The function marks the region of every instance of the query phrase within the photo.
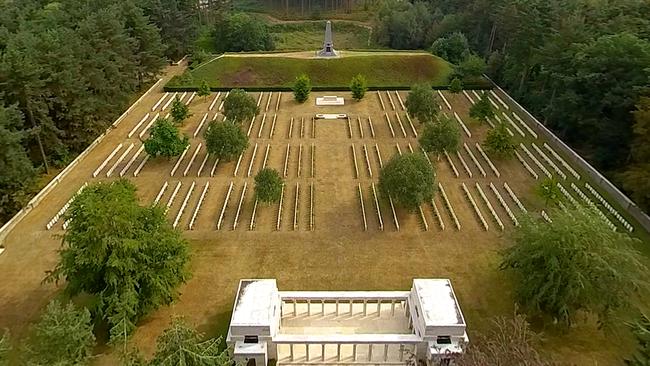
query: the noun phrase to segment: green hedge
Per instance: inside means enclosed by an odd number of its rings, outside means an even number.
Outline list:
[[[283,91],[288,92],[292,91],[292,87],[280,86],[270,86],[266,87],[212,87],[211,91],[215,92],[220,91],[229,91],[235,88],[243,89],[250,92]],[[487,80],[483,83],[478,83],[464,84],[463,87],[467,90],[493,90],[493,85]],[[162,89],[166,92],[193,92],[198,90],[198,87],[180,86],[166,86]],[[350,91],[349,86],[331,87],[324,87],[314,86],[311,91]],[[369,86],[368,91],[387,90],[410,90],[410,87],[400,86],[389,86],[375,87]],[[431,86],[435,90],[448,90],[448,85],[443,86]]]

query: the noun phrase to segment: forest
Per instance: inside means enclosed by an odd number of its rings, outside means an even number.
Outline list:
[[[195,1],[157,0],[106,0],[87,2],[64,0],[53,2],[42,0],[0,1],[0,147],[0,221],[4,222],[20,209],[43,183],[82,151],[118,117],[142,90],[146,90],[169,60],[177,60],[186,54],[197,33],[200,21],[222,5],[215,2],[207,3],[198,13]]]

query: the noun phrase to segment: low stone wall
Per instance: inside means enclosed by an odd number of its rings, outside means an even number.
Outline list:
[[[55,177],[37,194],[11,219],[0,228],[0,246],[4,246],[4,242],[6,237],[11,230],[33,209],[61,182],[73,168],[77,166],[81,160],[91,152],[103,139],[110,131],[118,126],[121,122],[132,110],[137,104],[161,83],[163,79],[160,79],[153,85],[134,103],[118,118],[113,123],[107,130],[95,139],[92,143]]]
[[[506,92],[493,82],[496,91],[511,102],[510,104],[516,107],[525,117],[533,129],[541,135],[548,139],[550,144],[555,148],[559,149],[569,161],[580,167],[593,181],[597,185],[604,190],[643,227],[646,231],[650,231],[650,217],[612,183],[578,154],[567,145],[545,126],[541,123]]]

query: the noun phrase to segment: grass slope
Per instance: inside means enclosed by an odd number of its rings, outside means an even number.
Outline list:
[[[453,68],[445,61],[426,53],[416,54],[390,54],[380,53],[374,54],[360,53],[355,55],[333,59],[318,59],[286,57],[278,55],[252,56],[248,57],[236,56],[225,56],[210,62],[196,69],[174,78],[166,86],[187,88],[198,87],[202,80],[206,80],[212,88],[231,88],[235,87],[252,88],[282,88],[291,87],[295,77],[303,73],[309,75],[315,88],[348,88],[351,78],[360,73],[366,77],[369,87],[410,87],[413,83],[426,82],[434,86],[447,85],[447,79]]]

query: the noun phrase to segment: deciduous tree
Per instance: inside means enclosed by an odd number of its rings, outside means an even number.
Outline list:
[[[487,66],[484,60],[479,55],[471,54],[457,66],[456,71],[464,80],[475,80],[481,77],[485,72]]]
[[[295,81],[293,87],[293,91],[295,100],[300,103],[304,103],[309,97],[312,88],[310,79],[307,75],[303,74],[298,76]]]
[[[631,306],[640,294],[647,290],[647,268],[641,261],[641,254],[632,247],[639,241],[624,233],[612,231],[594,209],[586,207],[578,207],[570,210],[550,209],[551,224],[528,215],[521,217],[513,235],[513,245],[504,251],[500,268],[511,272],[514,277],[516,300],[531,314],[541,314],[565,325],[575,323],[579,311],[597,315],[603,324],[607,324],[616,311]]]
[[[282,193],[283,181],[278,171],[270,168],[264,168],[255,177],[255,195],[258,200],[264,203],[274,203],[279,201]]]
[[[150,135],[144,142],[145,151],[152,157],[162,156],[168,158],[179,156],[189,144],[189,137],[185,135],[181,135],[177,126],[165,118],[158,118],[150,130]]]
[[[242,12],[227,15],[217,22],[214,29],[213,34],[215,41],[215,48],[220,52],[263,51],[273,50],[275,48],[273,39],[266,22],[260,19]]]
[[[447,36],[436,39],[431,47],[431,52],[453,64],[458,64],[467,58],[470,53],[467,39],[463,33],[455,32]]]
[[[249,141],[247,136],[238,125],[233,122],[228,120],[221,122],[211,121],[204,136],[208,153],[226,161],[234,159],[244,152],[248,146]]]
[[[426,124],[422,133],[419,139],[419,143],[426,152],[437,154],[443,154],[446,150],[449,154],[458,151],[461,139],[460,131],[457,124],[449,118],[443,116],[437,121]]]
[[[164,209],[157,206],[140,206],[134,185],[126,179],[105,183],[99,183],[87,186],[72,202],[64,218],[70,223],[62,238],[62,247],[60,251],[60,261],[45,279],[51,281],[65,280],[65,294],[70,296],[88,294],[94,297],[91,310],[95,318],[107,324],[112,340],[132,332],[138,320],[160,306],[168,304],[176,297],[176,290],[189,276],[189,253],[187,245],[180,232],[173,229],[166,218]]]
[[[435,178],[433,168],[422,154],[407,153],[402,155],[397,154],[380,170],[379,185],[380,190],[386,197],[390,197],[399,205],[410,210],[416,210],[421,204],[431,200],[435,192]]]
[[[634,114],[635,123],[633,127],[634,139],[632,140],[631,151],[632,159],[631,163],[620,176],[624,188],[631,193],[631,196],[638,205],[646,211],[650,211],[650,178],[650,97],[644,97],[639,100],[640,101]]]
[[[432,122],[439,110],[439,104],[431,87],[425,84],[418,84],[411,87],[411,89],[406,101],[406,105],[409,115],[413,116],[421,122]]]
[[[238,124],[250,120],[259,113],[259,108],[254,98],[242,89],[235,89],[230,92],[228,96],[224,101],[224,115],[228,121],[234,122]]]
[[[562,201],[564,197],[557,184],[556,179],[552,178],[547,178],[542,181],[537,185],[536,190],[537,195],[544,200],[545,207],[552,203],[557,203]]]
[[[364,96],[367,90],[367,84],[366,80],[364,76],[359,74],[353,77],[351,81],[350,88],[352,95],[355,100],[360,101]]]
[[[449,91],[452,93],[456,94],[460,93],[463,89],[462,81],[457,77],[454,77],[451,81],[449,87]]]

